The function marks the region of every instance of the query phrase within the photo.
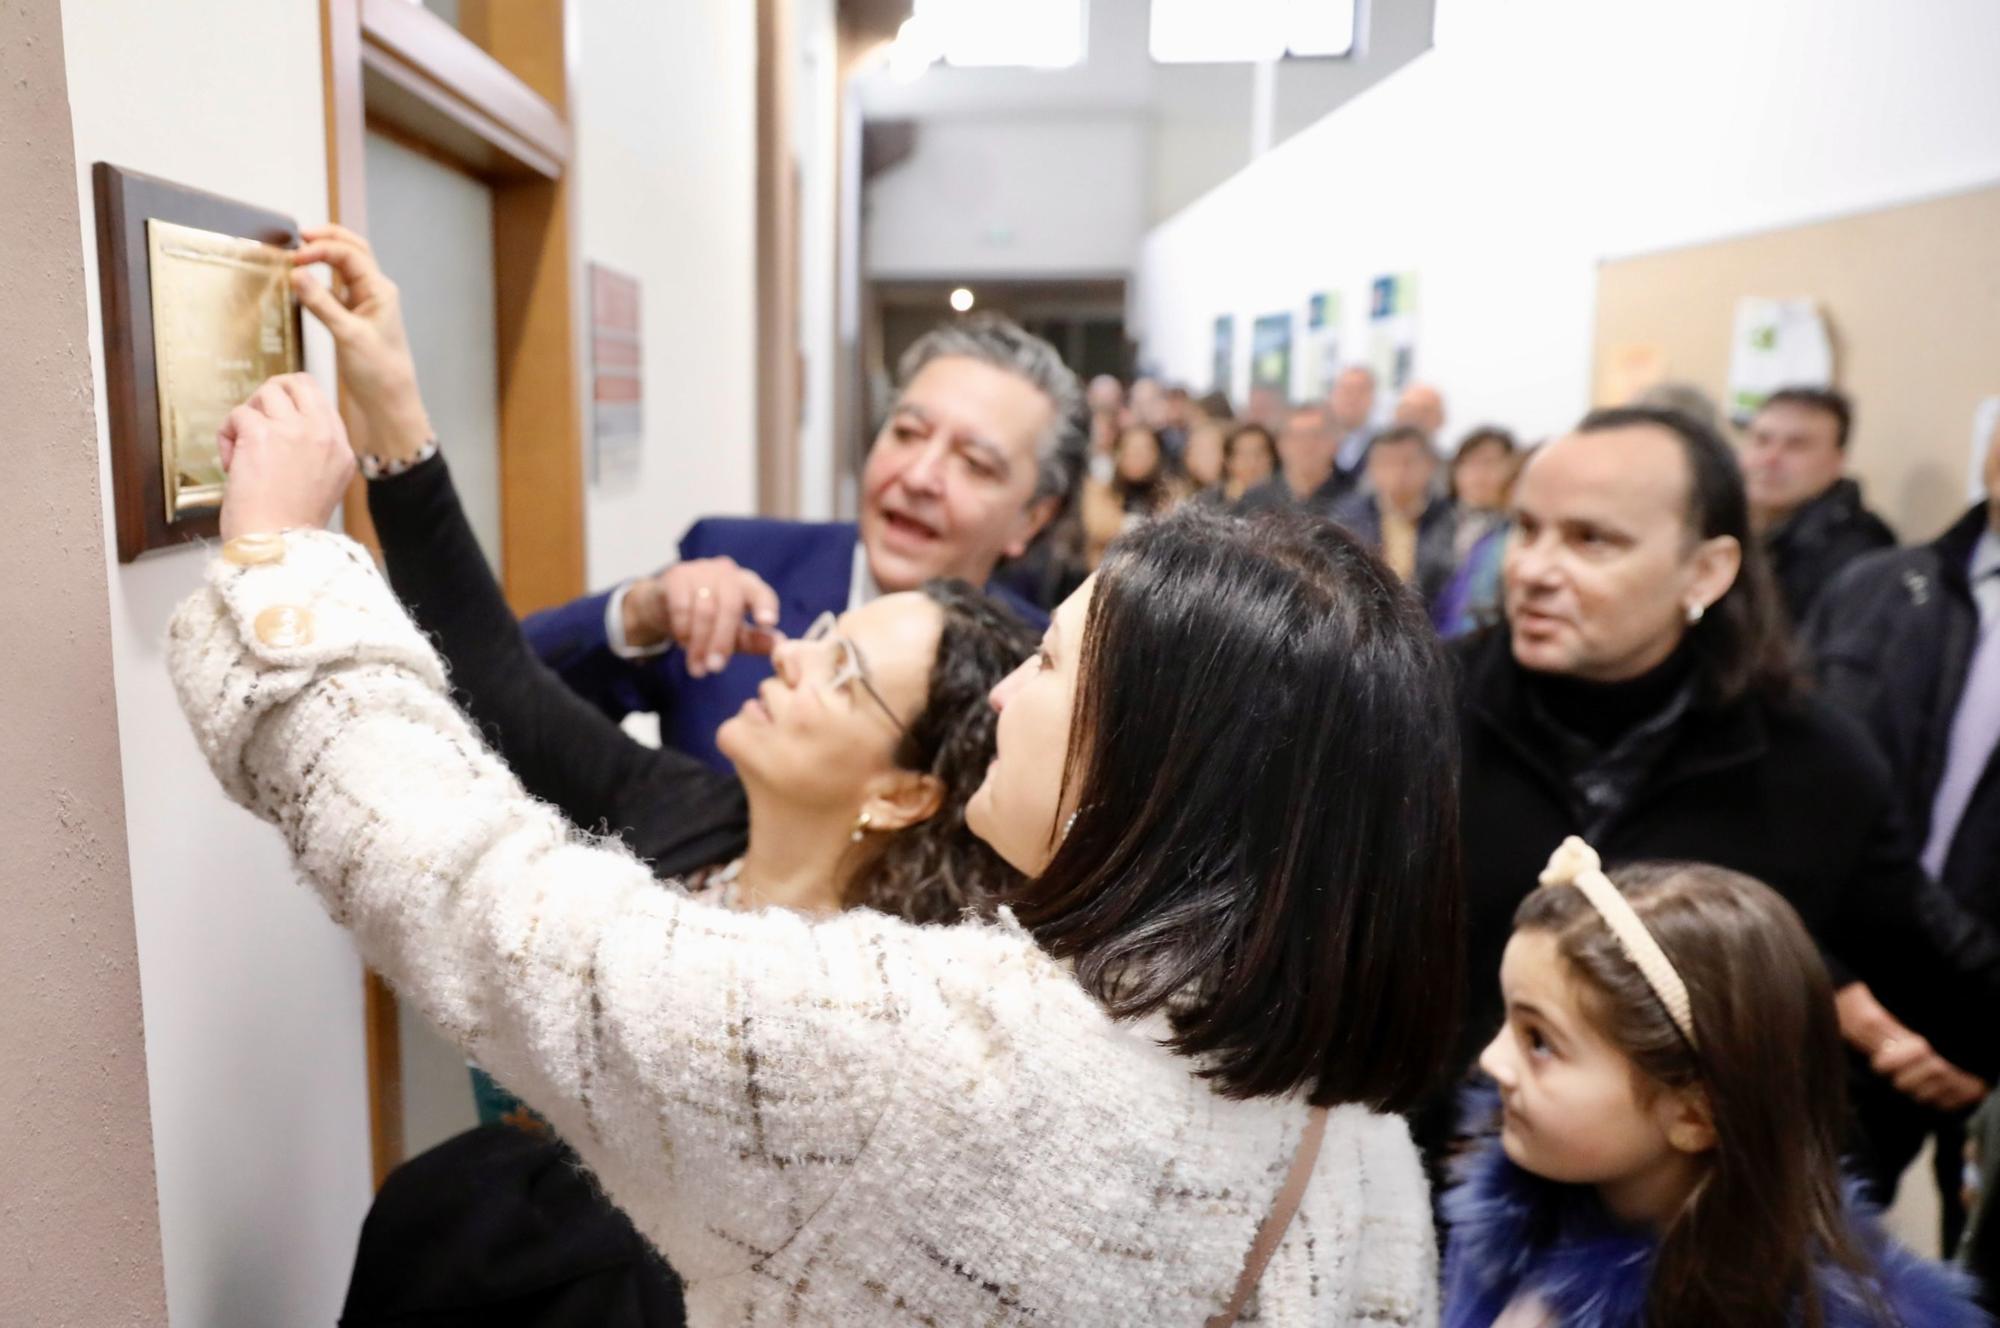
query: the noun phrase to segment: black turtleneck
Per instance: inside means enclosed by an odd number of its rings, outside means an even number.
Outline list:
[[[1571,809],[1587,839],[1597,840],[1624,811],[1672,740],[1693,697],[1694,662],[1692,648],[1684,641],[1669,658],[1640,677],[1613,683],[1597,683],[1556,675],[1529,673],[1528,709],[1549,737],[1570,793]]]
[[[1610,683],[1595,682],[1569,676],[1539,673],[1527,675],[1536,702],[1548,719],[1600,750],[1615,745],[1620,738],[1667,708],[1677,698],[1694,670],[1693,650],[1685,639],[1667,659],[1639,677]]]

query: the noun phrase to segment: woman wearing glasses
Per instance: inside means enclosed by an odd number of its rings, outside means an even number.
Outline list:
[[[966,908],[1017,879],[998,856],[964,831],[963,810],[991,758],[993,719],[982,698],[1032,646],[1032,632],[984,596],[952,582],[882,598],[838,618],[826,617],[801,639],[750,642],[772,653],[776,676],[716,736],[738,775],[721,775],[681,752],[644,746],[563,684],[529,649],[470,530],[442,455],[431,454],[407,469],[373,466],[368,499],[391,583],[417,622],[438,643],[460,701],[530,792],[557,806],[578,826],[617,834],[662,877],[717,890],[739,907],[779,905],[816,913],[867,905],[919,922],[955,921]]]

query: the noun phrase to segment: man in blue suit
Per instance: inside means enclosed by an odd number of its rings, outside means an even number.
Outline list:
[[[1055,514],[1072,484],[1080,456],[1081,389],[1052,346],[1000,318],[978,317],[942,325],[914,344],[898,366],[901,385],[895,406],[871,448],[863,474],[859,524],[714,517],[695,522],[680,542],[678,559],[662,571],[529,617],[523,625],[536,652],[581,694],[614,718],[648,710],[660,715],[662,741],[725,771],[730,765],[714,747],[715,732],[772,672],[764,652],[772,635],[801,636],[823,614],[844,612],[883,594],[915,589],[932,578],[949,577],[980,585],[1039,627],[1046,615],[990,579],[1000,559],[1019,555]]]

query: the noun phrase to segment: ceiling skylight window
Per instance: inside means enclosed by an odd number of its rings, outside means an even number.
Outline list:
[[[1285,57],[1339,57],[1351,54],[1355,44],[1357,0],[1229,0],[1151,0],[1149,47],[1153,60],[1162,63],[1234,63],[1276,60]]]
[[[1079,64],[1085,55],[1085,0],[916,0],[912,22],[918,26],[920,39],[949,65],[964,67],[1019,67],[1049,69],[1066,68]]]

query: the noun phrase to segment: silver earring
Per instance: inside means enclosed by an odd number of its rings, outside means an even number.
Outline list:
[[[858,817],[851,835],[851,842],[858,844],[863,842],[865,835],[871,826],[872,818],[870,814],[864,811]]]
[[[1073,811],[1065,821],[1059,838],[1065,840],[1074,826],[1080,813],[1080,809]]]
[[[1686,611],[1686,619],[1690,626],[1699,624],[1703,619],[1705,612],[1705,606],[1699,602],[1689,606]]]

